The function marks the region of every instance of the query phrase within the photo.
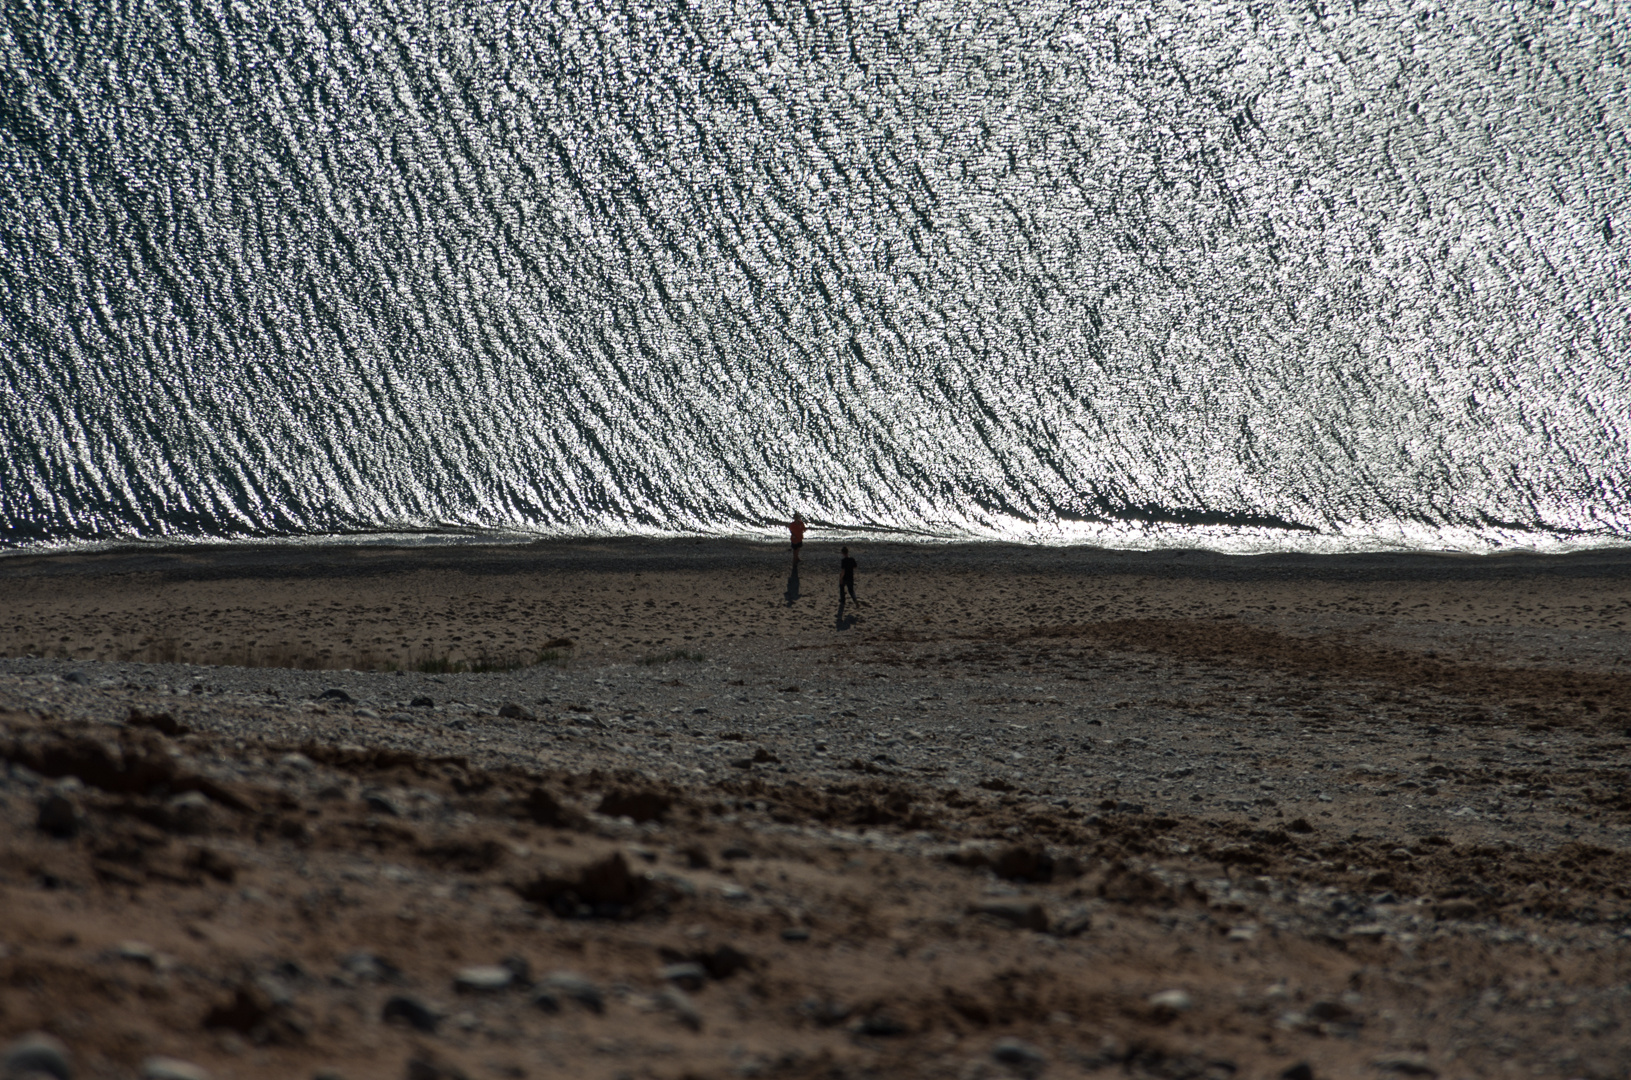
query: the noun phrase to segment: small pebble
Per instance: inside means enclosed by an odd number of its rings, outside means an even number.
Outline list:
[[[500,965],[481,965],[464,968],[457,972],[454,981],[456,991],[468,993],[492,993],[501,991],[511,986],[515,978],[514,974],[510,968]]]
[[[998,1040],[992,1045],[991,1056],[997,1062],[1014,1068],[1025,1076],[1038,1076],[1047,1064],[1047,1058],[1039,1048],[1024,1040],[1012,1037],[1006,1037]]]
[[[9,1045],[0,1061],[0,1076],[48,1075],[61,1080],[71,1080],[72,1072],[68,1051],[64,1044],[52,1036],[42,1033],[35,1033],[21,1037]]]
[[[183,1060],[160,1056],[152,1056],[143,1060],[141,1067],[142,1080],[209,1080],[210,1074],[199,1066]]]
[[[1151,995],[1147,1000],[1149,1005],[1160,1012],[1175,1013],[1181,1013],[1189,1011],[1193,1006],[1193,998],[1184,990],[1174,989]]]
[[[674,983],[688,990],[700,989],[708,980],[708,972],[701,964],[689,962],[667,964],[659,970],[659,975],[665,981]]]
[[[395,995],[388,999],[383,1006],[381,1017],[387,1023],[399,1021],[415,1030],[427,1033],[435,1033],[440,1019],[439,1014],[417,999],[408,995]]]

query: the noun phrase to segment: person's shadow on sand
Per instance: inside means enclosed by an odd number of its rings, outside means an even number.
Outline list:
[[[835,629],[840,632],[847,630],[854,626],[858,620],[858,616],[851,614],[844,614],[840,613],[836,619]]]
[[[795,564],[788,579],[785,595],[787,606],[792,606],[795,601],[801,597],[798,566]]]

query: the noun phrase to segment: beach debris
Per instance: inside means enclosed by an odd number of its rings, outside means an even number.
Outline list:
[[[382,1007],[381,1018],[386,1023],[403,1024],[416,1031],[431,1034],[436,1032],[441,1018],[439,1013],[412,995],[400,994],[389,997]]]
[[[68,1048],[61,1041],[45,1033],[37,1032],[21,1037],[9,1044],[0,1060],[0,1077],[10,1080],[14,1078],[52,1076],[58,1080],[72,1080],[72,1071]]]

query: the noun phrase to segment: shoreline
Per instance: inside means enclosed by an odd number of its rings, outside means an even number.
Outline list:
[[[87,1075],[130,1076],[153,1053],[247,1080],[332,1071],[348,1080],[522,1076],[1019,1078],[1130,1075],[1267,1076],[1497,1075],[1511,1060],[1542,1074],[1610,1079],[1631,1056],[1631,788],[1631,556],[1240,556],[858,545],[860,606],[836,617],[837,544],[807,543],[795,595],[786,550],[720,543],[57,556],[33,565],[0,559],[0,654],[34,643],[52,658],[0,660],[0,1042],[40,1029],[63,1041]],[[521,652],[549,660],[491,672],[345,669],[366,648],[378,661]],[[321,668],[210,664],[251,636]],[[143,635],[173,638],[174,664],[142,661]]]

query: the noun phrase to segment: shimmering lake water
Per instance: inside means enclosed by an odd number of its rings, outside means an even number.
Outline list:
[[[269,0],[6,0],[0,27],[0,546],[379,533],[770,533],[793,511],[847,533],[1258,549],[1551,547],[1631,541],[1631,9],[1616,3],[866,3],[281,2]]]

